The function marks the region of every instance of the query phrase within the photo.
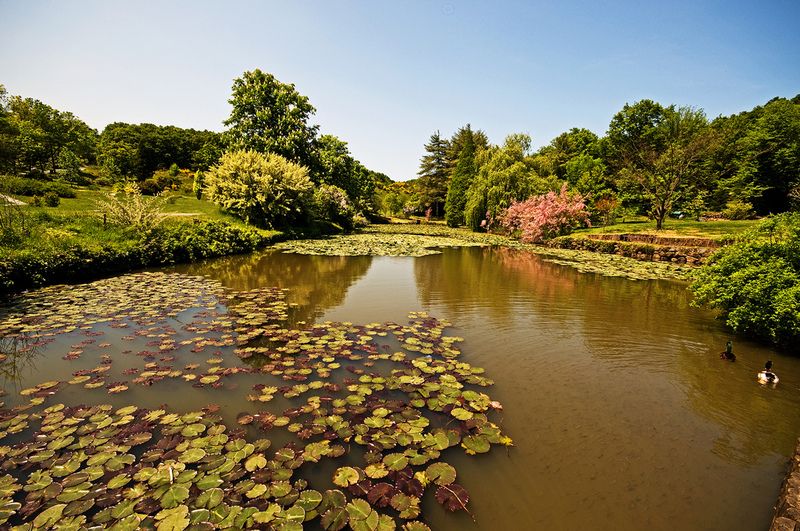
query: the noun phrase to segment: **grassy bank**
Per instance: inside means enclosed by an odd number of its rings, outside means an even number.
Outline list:
[[[220,256],[250,252],[283,239],[286,235],[277,231],[265,231],[213,220],[185,221],[170,221],[144,232],[103,225],[103,221],[91,216],[77,216],[69,218],[45,214],[30,216],[30,237],[16,244],[0,246],[0,294],[7,294],[54,283],[82,281],[146,267],[193,261]]]
[[[642,233],[656,235],[662,237],[685,237],[723,239],[735,236],[753,227],[758,224],[758,220],[731,220],[709,221],[680,220],[672,219],[666,220],[662,230],[656,231],[655,222],[643,218],[609,225],[575,230],[574,235],[591,234],[618,234]]]
[[[176,194],[168,198],[164,205],[164,219],[158,226],[145,230],[105,223],[96,201],[104,196],[102,191],[78,190],[75,198],[63,198],[58,207],[21,206],[16,208],[3,207],[0,225],[6,227],[0,240],[0,296],[53,283],[84,281],[103,276],[146,267],[193,261],[220,256],[250,252],[289,237],[282,232],[257,229],[223,213],[210,202]]]
[[[258,229],[222,212],[211,202],[187,194],[173,193],[165,198],[163,209],[164,221],[158,226],[144,231],[105,223],[97,204],[108,191],[77,188],[75,197],[61,198],[59,207],[36,207],[29,205],[16,208],[18,230],[0,240],[0,295],[54,283],[81,281],[136,269],[250,252],[299,235]],[[487,245],[499,245],[537,253],[552,261],[572,266],[579,270],[634,279],[687,279],[691,267],[665,263],[644,262],[611,254],[529,245],[504,236],[450,228],[441,223],[413,223],[374,225],[364,230],[356,242],[352,237],[333,238],[320,245],[305,244],[305,248],[321,254],[348,254],[359,248],[362,254],[427,254],[422,249],[437,245],[446,245],[448,241]],[[754,222],[698,222],[672,219],[659,235],[729,238],[752,226]],[[576,235],[598,233],[654,233],[653,222],[633,221],[604,227],[576,231]],[[397,235],[436,237],[432,240],[397,239]],[[30,198],[13,196],[29,203]]]

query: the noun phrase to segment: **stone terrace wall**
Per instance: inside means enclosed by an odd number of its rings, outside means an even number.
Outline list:
[[[595,234],[585,235],[590,239],[614,241],[638,242],[666,246],[689,247],[701,247],[716,248],[721,246],[721,242],[717,240],[709,238],[677,237],[665,237],[649,234],[627,233],[621,234]]]
[[[615,254],[643,261],[659,261],[683,264],[698,265],[705,261],[716,249],[711,247],[675,246],[605,239],[599,239],[574,236],[563,236],[552,240],[547,244],[553,247]]]
[[[770,527],[770,531],[800,531],[800,439],[792,459],[789,472],[783,484],[778,500],[774,517]]]

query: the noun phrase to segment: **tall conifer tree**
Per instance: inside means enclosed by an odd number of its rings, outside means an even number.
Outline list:
[[[475,146],[472,133],[468,124],[466,127],[468,134],[464,135],[463,147],[456,161],[455,169],[447,192],[447,196],[445,206],[445,215],[448,226],[456,227],[464,223],[464,213],[466,201],[466,193],[476,174],[475,155]]]
[[[436,216],[440,215],[446,198],[449,174],[448,167],[449,140],[442,138],[438,130],[430,138],[429,142],[425,146],[426,154],[422,157],[418,173],[421,198],[424,204],[432,208]]]

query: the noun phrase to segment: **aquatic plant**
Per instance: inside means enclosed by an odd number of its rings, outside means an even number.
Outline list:
[[[384,234],[362,233],[361,234],[343,235],[322,239],[287,241],[274,246],[286,252],[315,255],[352,256],[412,256],[417,257],[440,253],[439,248],[448,247],[479,246],[484,244],[477,242],[468,242],[463,240],[438,236],[430,236],[410,234],[396,234],[390,235]]]
[[[460,360],[459,338],[443,333],[448,324],[422,312],[410,313],[408,323],[317,323],[295,328],[287,327],[292,309],[281,288],[232,291],[207,278],[163,273],[139,273],[72,287],[53,287],[25,295],[0,316],[0,338],[26,338],[25,345],[44,349],[57,338],[80,338],[63,358],[67,362],[97,360],[95,368],[74,370],[71,378],[42,382],[24,389],[0,413],[0,453],[4,475],[0,476],[0,523],[13,529],[107,527],[118,529],[156,528],[162,530],[264,527],[299,529],[310,520],[327,530],[366,530],[389,529],[424,530],[420,501],[427,490],[448,511],[469,511],[469,495],[446,457],[459,450],[469,455],[489,452],[492,446],[514,444],[490,418],[503,407],[480,389],[493,385],[482,369]],[[101,401],[108,394],[123,396],[133,386],[187,386],[235,393],[237,378],[256,382],[247,392],[252,408],[237,415],[235,428],[225,424],[217,405],[188,411],[159,407],[66,404],[56,399],[72,386],[85,388],[82,400]],[[326,459],[338,464],[327,484],[309,472]],[[271,406],[278,395],[291,406]]]

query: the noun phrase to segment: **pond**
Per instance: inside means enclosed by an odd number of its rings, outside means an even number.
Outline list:
[[[486,370],[471,377],[492,379],[491,387],[467,386],[490,396],[487,418],[514,441],[509,447],[490,434],[491,450],[470,455],[455,441],[440,456],[457,470],[457,481],[469,494],[468,511],[447,512],[436,500],[435,485],[422,494],[420,519],[434,529],[766,529],[790,453],[800,432],[800,360],[739,338],[732,338],[710,312],[690,308],[685,283],[662,281],[635,281],[582,273],[521,250],[471,247],[450,249],[425,257],[310,256],[270,251],[159,270],[170,275],[152,280],[173,283],[180,300],[154,285],[110,301],[135,308],[172,307],[162,315],[139,316],[138,333],[123,325],[129,314],[63,333],[8,357],[3,365],[6,407],[25,404],[31,396],[45,398],[44,403],[128,405],[185,413],[206,408],[233,432],[242,423],[248,441],[268,436],[273,450],[296,438],[284,429],[258,430],[259,414],[281,416],[285,408],[305,403],[307,389],[297,388],[300,402],[292,394],[259,403],[259,395],[278,394],[266,386],[298,385],[253,371],[237,374],[237,368],[262,366],[233,355],[235,345],[226,344],[225,305],[235,306],[226,290],[251,294],[240,299],[239,319],[269,330],[271,319],[283,316],[284,330],[328,327],[316,335],[335,336],[349,326],[365,325],[356,334],[377,343],[364,373],[359,360],[335,360],[328,385],[361,385],[362,376],[392,363],[389,354],[421,341],[424,349],[409,354],[426,357],[425,345],[433,345],[434,357],[457,345],[460,361]],[[350,455],[306,464],[295,473],[321,492],[337,488],[330,479],[344,465],[365,468],[364,458],[349,446]],[[756,384],[755,375],[767,359],[773,359],[781,383],[773,389]],[[217,327],[202,343],[195,337],[210,313]],[[735,364],[718,359],[728,339],[734,339]],[[96,389],[86,389],[83,383],[98,380],[104,364],[114,368]],[[34,385],[61,381],[54,396]],[[90,314],[99,293],[82,293]],[[11,434],[1,444],[19,443],[25,433]],[[76,371],[89,377],[75,385],[67,383]],[[249,413],[258,416],[255,425],[241,421]],[[28,308],[50,309],[42,299]],[[6,326],[20,308],[5,313]],[[53,290],[63,298],[73,288]],[[437,319],[451,323],[439,338],[442,324]],[[476,408],[465,415],[485,418]]]

